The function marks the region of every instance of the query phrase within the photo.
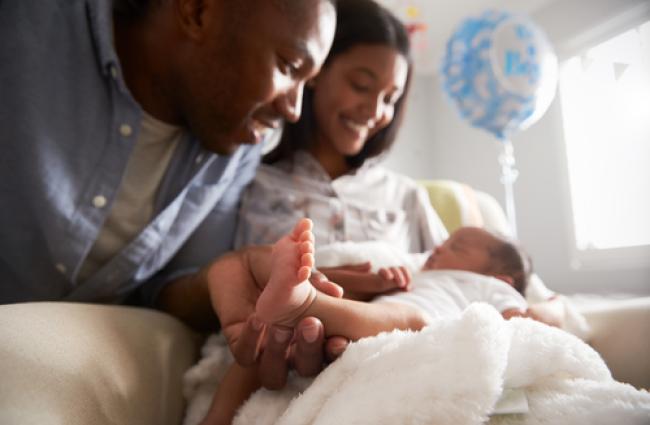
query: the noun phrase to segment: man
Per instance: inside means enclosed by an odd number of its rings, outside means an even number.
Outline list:
[[[0,303],[45,300],[61,300],[115,303],[138,297],[196,326],[218,323],[210,306],[207,273],[200,268],[231,249],[239,194],[252,177],[260,155],[260,143],[267,129],[279,127],[281,119],[298,120],[304,82],[317,73],[331,45],[335,24],[335,10],[331,0],[115,0],[71,0],[63,2],[12,0],[0,3],[0,120],[2,145],[0,191]],[[289,343],[286,329],[273,329],[261,360],[261,378],[268,387],[282,386],[286,373],[285,352]],[[318,368],[323,341],[322,325],[313,318],[298,326],[297,368],[311,374]],[[236,356],[250,363],[262,328],[253,317],[230,335]]]

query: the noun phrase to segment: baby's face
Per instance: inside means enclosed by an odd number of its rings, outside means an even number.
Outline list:
[[[471,271],[478,273],[484,273],[489,269],[490,263],[490,257],[489,250],[496,240],[492,235],[483,229],[472,227],[463,227],[454,232],[443,244],[436,248],[424,265],[423,270],[432,270],[447,269]]]

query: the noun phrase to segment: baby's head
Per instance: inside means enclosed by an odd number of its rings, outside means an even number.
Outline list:
[[[523,295],[525,291],[532,268],[532,264],[530,258],[517,244],[495,235],[483,229],[475,227],[462,227],[457,230],[441,245],[435,249],[424,265],[423,270],[436,270],[443,269],[464,270],[496,277],[508,283]]]

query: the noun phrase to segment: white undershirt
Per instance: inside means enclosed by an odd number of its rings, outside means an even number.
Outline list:
[[[79,273],[78,281],[84,281],[96,272],[139,234],[151,220],[154,213],[154,204],[157,191],[174,152],[183,135],[182,128],[162,122],[144,112],[138,138],[129,159],[122,182],[110,212],[89,254],[83,264]]]

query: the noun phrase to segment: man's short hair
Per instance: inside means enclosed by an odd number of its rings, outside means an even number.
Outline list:
[[[142,18],[147,13],[151,6],[157,5],[161,4],[163,0],[113,0],[113,12],[123,18],[132,19]]]

